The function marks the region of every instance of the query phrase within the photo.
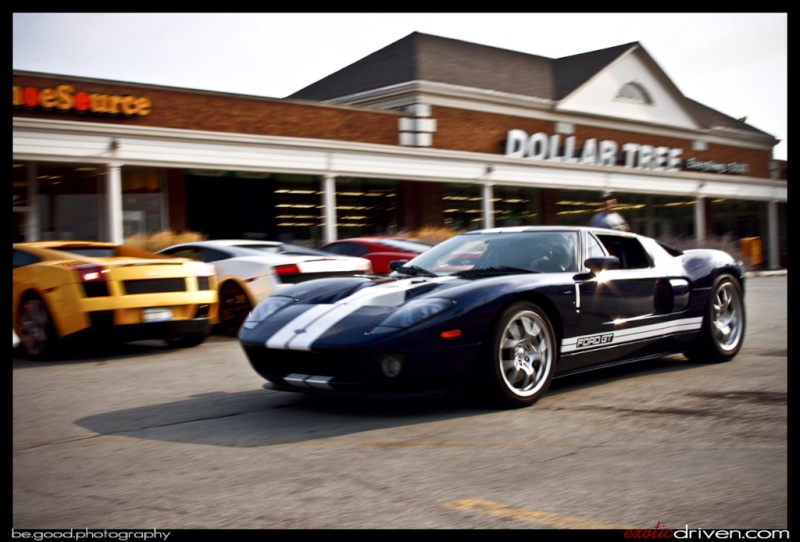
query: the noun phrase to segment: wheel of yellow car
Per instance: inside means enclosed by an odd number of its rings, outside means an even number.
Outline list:
[[[53,351],[57,340],[57,336],[50,312],[42,299],[37,294],[28,294],[22,300],[18,316],[19,320],[19,332],[20,346],[23,353],[27,358],[37,360],[47,358]]]
[[[219,311],[220,327],[223,332],[228,334],[235,335],[248,315],[252,308],[246,293],[239,285],[232,281],[228,281],[220,287],[219,298]]]

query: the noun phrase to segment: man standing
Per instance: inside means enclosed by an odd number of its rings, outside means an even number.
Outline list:
[[[632,231],[626,220],[615,210],[618,203],[614,194],[610,192],[605,192],[603,196],[604,203],[603,208],[590,219],[589,226],[625,231]]]

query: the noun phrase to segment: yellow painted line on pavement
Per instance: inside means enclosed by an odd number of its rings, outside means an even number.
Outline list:
[[[635,529],[636,527],[615,524],[573,516],[564,515],[548,512],[514,507],[481,499],[465,499],[444,504],[443,507],[448,509],[470,511],[514,520],[540,524],[559,529],[609,529],[620,530]]]

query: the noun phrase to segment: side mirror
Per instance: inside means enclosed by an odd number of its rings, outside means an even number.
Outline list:
[[[395,271],[397,268],[402,266],[406,264],[409,260],[395,260],[389,262],[389,267],[391,271]]]
[[[603,270],[612,269],[618,269],[620,262],[618,257],[614,256],[608,256],[606,257],[593,257],[585,260],[584,265],[589,268],[592,274],[596,274]]]

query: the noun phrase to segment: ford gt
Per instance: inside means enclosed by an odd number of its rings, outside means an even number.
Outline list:
[[[392,262],[393,272],[385,276],[320,279],[288,287],[257,305],[241,327],[238,338],[254,371],[263,378],[268,389],[322,394],[395,396],[440,393],[474,393],[501,409],[532,405],[545,394],[553,378],[611,365],[682,353],[691,360],[712,363],[730,360],[739,352],[745,336],[744,265],[725,252],[712,249],[679,250],[651,238],[631,233],[585,227],[522,226],[466,232],[446,240],[411,260]]]

